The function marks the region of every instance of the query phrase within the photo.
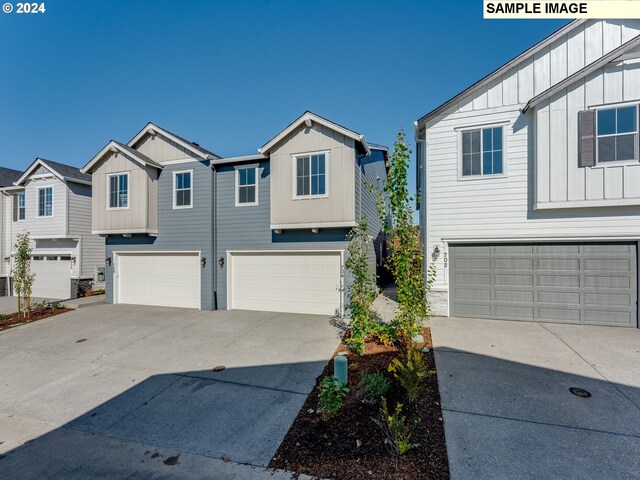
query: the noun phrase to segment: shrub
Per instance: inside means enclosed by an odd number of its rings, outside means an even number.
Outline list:
[[[326,420],[335,414],[343,407],[345,398],[349,390],[345,384],[333,376],[328,376],[320,382],[319,403],[319,410]]]
[[[388,368],[388,371],[393,373],[394,377],[406,391],[409,400],[412,404],[417,399],[420,392],[422,380],[428,375],[424,362],[422,352],[413,345],[405,351],[400,359],[393,359]]]
[[[64,308],[64,306],[62,303],[58,302],[54,302],[50,304],[50,308],[55,310]]]
[[[377,372],[372,373],[362,372],[361,379],[358,385],[358,389],[360,394],[366,403],[374,404],[380,401],[381,398],[386,394],[390,387],[389,383],[381,373]]]
[[[409,424],[402,412],[403,404],[397,403],[394,413],[389,413],[386,398],[383,397],[381,401],[381,408],[378,418],[371,418],[378,425],[385,435],[385,443],[393,454],[398,455],[403,455],[411,449],[420,446],[416,443],[412,443],[412,439],[415,427],[420,423],[419,417]]]

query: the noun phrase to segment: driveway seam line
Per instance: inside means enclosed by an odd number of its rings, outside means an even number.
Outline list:
[[[502,416],[472,412],[447,408],[442,407],[442,410],[448,412],[472,415],[477,416],[525,423],[569,429],[574,430],[579,430],[597,433],[620,436],[640,439],[640,435],[632,434],[627,434],[618,432],[614,432],[583,427],[572,426],[546,422],[532,420],[528,420]]]
[[[272,387],[268,387],[243,383],[226,380],[219,380],[208,377],[193,375],[185,374],[176,373],[178,374],[173,374],[185,378],[190,378],[202,380],[240,386],[267,390],[298,395],[308,396],[308,393],[303,393],[295,391],[276,388]]]
[[[603,379],[624,397],[640,411],[640,405],[636,404],[632,398],[631,398],[622,390],[614,383],[610,380],[594,366],[589,362],[569,344],[553,331],[548,329],[547,327],[539,323],[538,324],[543,328],[550,333],[577,355],[581,359],[593,370]]]

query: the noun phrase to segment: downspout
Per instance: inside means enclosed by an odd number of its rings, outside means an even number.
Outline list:
[[[212,184],[211,182],[212,194],[211,196],[212,200],[211,218],[212,236],[212,257],[213,284],[214,310],[218,310],[217,287],[218,266],[217,259],[217,201],[216,197],[217,193],[217,171],[215,166],[211,164],[212,172]]]

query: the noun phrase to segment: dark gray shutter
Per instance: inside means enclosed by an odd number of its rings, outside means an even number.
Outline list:
[[[14,194],[12,197],[13,203],[13,220],[15,223],[18,219],[18,195]]]
[[[422,184],[424,164],[424,156],[423,152],[424,148],[424,142],[419,140],[416,143],[416,206],[416,210],[420,210],[420,200],[422,193]]]
[[[585,111],[580,111],[578,115],[579,146],[578,159],[578,167],[585,167],[594,166],[596,163],[596,143],[595,120],[596,110],[587,110]]]

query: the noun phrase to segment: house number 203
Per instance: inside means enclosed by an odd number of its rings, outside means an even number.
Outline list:
[[[46,11],[45,7],[45,3],[16,3],[16,14],[25,13],[30,13],[34,14],[39,13],[45,13]]]

